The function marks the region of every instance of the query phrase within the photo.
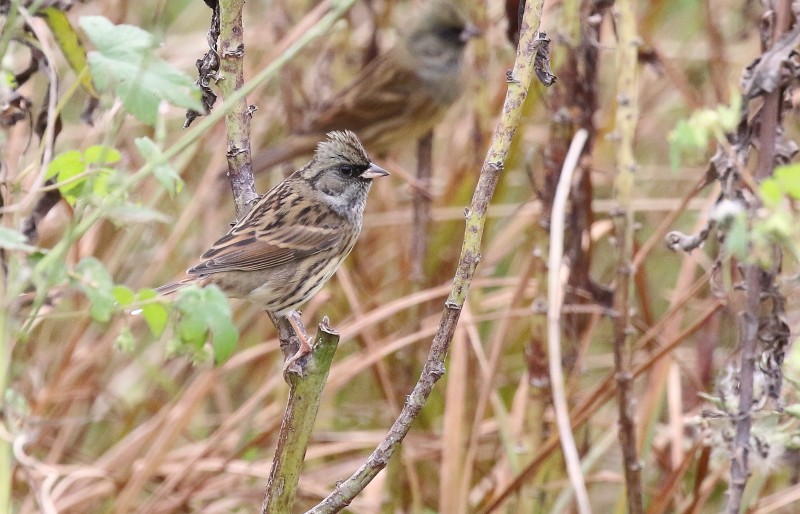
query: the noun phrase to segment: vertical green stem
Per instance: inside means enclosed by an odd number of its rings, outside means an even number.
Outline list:
[[[632,201],[632,194],[636,164],[633,149],[637,118],[637,59],[638,41],[636,33],[636,18],[633,0],[618,0],[616,4],[618,45],[617,50],[617,97],[616,134],[618,138],[617,161],[617,175],[615,183],[615,194],[621,212],[617,225],[619,248],[614,305],[616,313],[614,321],[614,356],[619,422],[619,440],[622,451],[628,512],[635,514],[643,512],[641,481],[641,466],[639,461],[631,391],[632,375],[630,371],[632,352],[628,336],[629,330],[630,295],[632,284],[633,267],[634,215]]]
[[[339,341],[339,335],[327,325],[327,318],[320,325],[312,352],[304,368],[305,376],[289,372],[290,393],[278,438],[278,443],[261,512],[265,514],[287,514],[292,512],[301,470],[308,444],[319,407],[321,397]]]

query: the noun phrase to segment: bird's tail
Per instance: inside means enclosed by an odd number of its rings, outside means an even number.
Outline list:
[[[172,294],[187,285],[195,281],[195,277],[189,277],[182,280],[161,286],[155,289],[158,294],[162,295],[167,295]]]
[[[259,152],[254,155],[252,161],[252,168],[254,175],[267,172],[272,168],[280,164],[288,162],[295,158],[303,156],[310,156],[314,151],[318,143],[322,139],[317,135],[294,135],[289,137],[277,144]]]
[[[183,287],[195,281],[195,277],[187,277],[185,279],[158,287],[154,290],[160,295],[169,295],[174,293]],[[142,308],[137,308],[130,311],[130,315],[137,316],[142,313]]]

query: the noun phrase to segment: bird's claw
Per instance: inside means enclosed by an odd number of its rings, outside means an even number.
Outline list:
[[[292,374],[302,377],[304,376],[304,369],[307,358],[312,352],[311,344],[312,340],[311,336],[307,339],[299,336],[300,342],[299,348],[295,354],[285,361],[283,372],[285,377]]]

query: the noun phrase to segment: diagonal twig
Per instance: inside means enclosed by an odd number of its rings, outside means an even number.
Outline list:
[[[386,466],[390,458],[409,431],[436,383],[445,372],[444,361],[480,257],[480,247],[486,219],[486,212],[508,155],[512,140],[521,117],[523,105],[534,74],[534,60],[539,44],[539,29],[544,1],[536,0],[527,2],[521,25],[520,39],[513,69],[507,73],[508,88],[501,117],[496,127],[470,206],[466,211],[466,229],[452,288],[441,317],[438,330],[433,340],[428,358],[417,383],[407,399],[402,411],[385,438],[364,463],[351,477],[340,483],[332,493],[308,512],[314,514],[333,513],[342,510]]]

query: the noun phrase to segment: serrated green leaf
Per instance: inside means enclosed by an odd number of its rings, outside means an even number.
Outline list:
[[[120,306],[125,307],[130,305],[134,302],[136,294],[129,288],[123,285],[115,285],[112,289],[112,293],[116,301]]]
[[[170,165],[168,161],[163,160],[161,150],[153,141],[146,137],[136,138],[135,143],[141,155],[149,162],[154,162],[153,173],[158,181],[171,197],[176,193],[182,190],[184,183],[174,168]]]
[[[128,326],[123,326],[120,332],[114,342],[114,348],[119,351],[123,352],[128,353],[132,352],[135,346],[135,339]]]
[[[135,26],[122,24],[117,26],[103,16],[83,16],[78,23],[99,50],[110,55],[136,55],[153,48],[155,44],[153,37],[147,32]]]
[[[90,311],[93,319],[100,322],[105,322],[109,321],[114,310],[115,298],[112,292],[114,285],[110,275],[100,261],[91,257],[87,257],[79,262],[75,270],[78,275],[79,286],[90,301],[91,305]]]
[[[43,16],[55,39],[63,55],[72,69],[81,79],[81,84],[86,91],[94,98],[98,97],[97,93],[88,74],[81,74],[87,66],[86,52],[78,36],[76,31],[63,11],[53,7],[45,7],[36,12],[40,15]]]
[[[154,125],[157,119],[159,104],[162,100],[187,109],[202,110],[199,91],[192,78],[153,55],[154,42],[152,36],[139,28],[128,25],[114,25],[107,19],[97,16],[81,18],[81,26],[97,47],[99,51],[89,53],[88,59],[96,85],[101,90],[113,90],[121,100],[126,110],[143,122]]]
[[[35,246],[28,244],[28,239],[24,234],[6,227],[0,227],[0,248],[8,250],[19,250],[30,253],[38,250]]]
[[[160,337],[166,327],[169,316],[169,311],[165,306],[158,303],[149,303],[142,306],[142,315],[154,337]],[[139,298],[142,299],[140,291]]]

